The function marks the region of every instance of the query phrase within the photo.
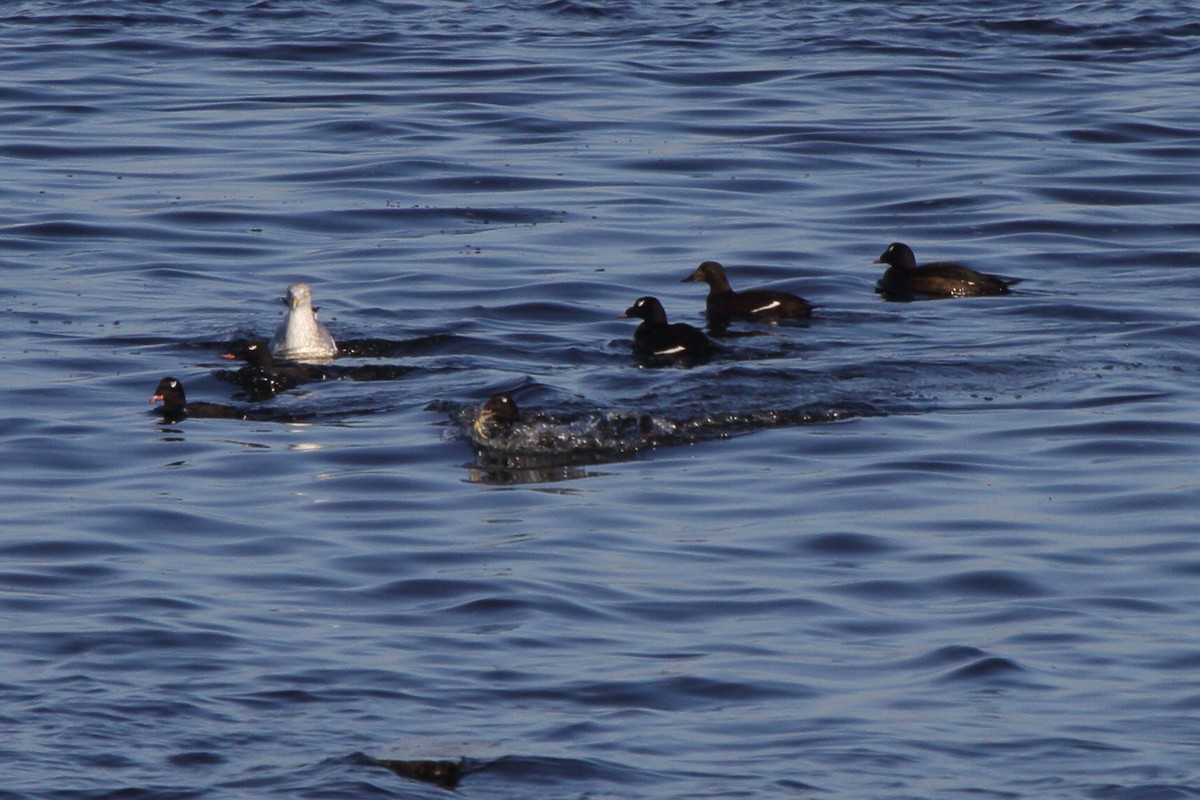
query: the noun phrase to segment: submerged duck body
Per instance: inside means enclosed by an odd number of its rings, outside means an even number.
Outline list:
[[[247,363],[234,372],[220,372],[217,376],[228,380],[241,388],[253,400],[266,400],[281,392],[289,390],[305,382],[295,369],[285,368],[276,368],[268,344],[260,340],[239,340],[231,343],[229,350],[222,357],[228,360],[241,359]]]
[[[336,343],[326,327],[316,319],[316,310],[312,304],[311,289],[307,283],[298,282],[290,285],[283,301],[289,308],[283,321],[278,327],[270,343],[270,351],[277,359],[307,362],[319,362],[331,360],[337,355]]]
[[[774,322],[785,319],[802,319],[812,317],[812,306],[808,301],[791,293],[767,289],[752,289],[736,292],[731,288],[725,270],[721,264],[715,261],[705,261],[690,275],[681,282],[706,282],[710,288],[706,301],[706,310],[710,326],[717,330],[724,329],[732,319],[760,322]]]
[[[521,411],[510,394],[497,393],[467,415],[467,408],[456,413],[456,418],[467,425],[465,432],[476,453],[475,461],[467,466],[472,482],[495,484],[545,483],[584,477],[589,474],[584,467],[632,458],[641,450],[655,446],[658,426],[649,415],[599,411],[561,415],[541,410]]]
[[[877,284],[876,291],[887,299],[908,300],[920,297],[941,298],[1002,295],[1010,293],[1009,286],[1017,281],[979,272],[962,265],[948,262],[936,262],[918,266],[913,251],[905,244],[896,242],[889,245],[874,263],[889,265],[887,270]]]
[[[171,423],[178,422],[186,418],[214,418],[243,419],[247,418],[243,411],[233,406],[206,402],[188,403],[182,384],[177,379],[169,376],[162,379],[149,399],[149,403],[158,403],[162,405],[155,411],[163,416],[164,421]]]
[[[235,340],[224,355],[225,359],[242,359],[248,363],[236,371],[218,371],[215,376],[239,386],[252,400],[266,400],[280,393],[304,384],[331,380],[380,381],[395,380],[408,376],[418,368],[397,364],[369,364],[345,366],[329,364],[295,363],[276,363],[266,342],[259,340]]]
[[[655,359],[700,359],[710,357],[718,348],[700,329],[684,323],[669,323],[660,301],[653,297],[646,296],[638,299],[620,317],[625,318],[639,318],[643,320],[634,333],[633,345],[635,353],[644,358]]]

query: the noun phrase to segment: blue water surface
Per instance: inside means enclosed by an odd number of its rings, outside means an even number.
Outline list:
[[[19,3],[0,10],[0,358],[5,413],[0,421],[0,721],[0,798],[446,797],[448,789],[386,766],[450,760],[462,798],[1182,798],[1199,796],[1200,358],[1199,27],[1190,4],[639,2],[92,2]],[[629,351],[635,323],[617,316],[640,295],[660,297],[672,321],[704,326],[704,286],[680,281],[708,258],[725,263],[735,289],[764,286],[803,295],[817,307],[809,322],[734,325],[715,359],[692,365],[644,365]],[[255,402],[219,376],[227,342],[274,331],[287,285],[305,279],[343,351],[337,374]],[[921,260],[953,259],[1021,281],[1008,296],[893,304],[873,292],[890,241],[907,241]],[[478,404],[504,390],[524,409],[527,438],[497,453],[470,435]],[[254,418],[163,421],[146,399],[164,375],[179,378],[191,399],[234,404]]]

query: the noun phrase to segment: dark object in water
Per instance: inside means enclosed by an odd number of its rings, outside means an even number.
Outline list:
[[[279,393],[303,384],[332,380],[377,381],[393,380],[405,377],[415,371],[415,367],[393,364],[337,365],[293,363],[277,363],[264,340],[240,339],[231,342],[223,358],[244,360],[248,363],[236,371],[218,370],[214,376],[239,386],[252,400],[267,400]]]
[[[732,290],[723,266],[715,261],[705,261],[699,265],[695,271],[680,282],[691,282],[704,281],[710,288],[706,301],[706,311],[710,328],[718,333],[726,328],[731,319],[737,319],[761,322],[774,322],[779,320],[809,318],[812,314],[812,306],[807,300],[790,293],[767,289],[751,289],[739,292]]]
[[[515,402],[509,394],[501,393],[492,396],[479,410],[471,427],[479,439],[486,442],[508,434],[519,419],[519,412]]]
[[[717,346],[699,329],[684,323],[669,323],[661,302],[653,297],[647,296],[638,299],[622,314],[620,318],[639,318],[643,320],[634,333],[633,347],[635,354],[644,359],[653,360],[694,360],[707,358],[717,350]]]
[[[893,242],[874,263],[885,264],[889,267],[877,284],[876,291],[886,299],[903,301],[921,298],[940,298],[1001,295],[1009,293],[1009,287],[1019,281],[994,275],[981,273],[962,265],[948,262],[936,262],[918,266],[913,251],[905,243]]]
[[[574,479],[591,474],[583,467],[633,458],[639,450],[652,445],[651,422],[621,414],[595,414],[555,416],[539,411],[522,414],[512,396],[506,393],[496,393],[478,408],[463,409],[459,416],[476,451],[476,461],[466,465],[472,482],[494,484],[543,483]],[[644,437],[637,432],[646,430]]]
[[[187,418],[209,418],[232,419],[266,422],[293,423],[316,419],[318,415],[310,413],[300,413],[256,406],[238,406],[207,402],[188,402],[181,382],[172,377],[164,377],[159,383],[149,401],[163,404],[153,411],[161,415],[165,423],[177,423]],[[341,411],[338,416],[374,412],[358,410]]]
[[[465,760],[387,759],[379,759],[363,756],[367,763],[383,767],[402,777],[433,784],[448,789],[455,789],[464,775]]]
[[[321,379],[319,373],[313,378],[313,368],[300,365],[285,365],[277,368],[267,343],[261,340],[235,340],[222,357],[229,360],[240,359],[248,362],[235,372],[218,371],[215,376],[239,386],[252,400],[265,400],[275,396],[278,392],[286,391],[311,380]]]
[[[205,402],[188,403],[182,383],[170,376],[162,378],[148,402],[162,404],[154,411],[161,414],[165,422],[175,423],[189,417],[200,418],[213,418],[246,419],[247,415],[243,410],[229,405]]]

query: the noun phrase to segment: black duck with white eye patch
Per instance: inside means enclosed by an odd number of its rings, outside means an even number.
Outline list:
[[[625,318],[638,318],[643,320],[634,333],[633,346],[635,354],[644,359],[657,360],[697,360],[709,357],[717,350],[717,346],[700,330],[684,323],[669,323],[664,308],[659,300],[649,295],[636,300],[620,317]]]
[[[270,399],[278,393],[292,389],[304,382],[321,379],[320,373],[314,376],[307,375],[309,371],[317,368],[306,365],[286,365],[276,366],[268,345],[264,340],[236,340],[230,344],[229,350],[221,356],[227,360],[245,360],[246,364],[233,372],[221,370],[214,373],[219,379],[228,381],[241,388],[249,399],[259,401]]]
[[[233,406],[207,402],[188,402],[182,383],[175,378],[169,376],[161,379],[148,402],[161,404],[155,411],[167,422],[178,422],[188,417],[207,418],[247,419],[245,412]]]

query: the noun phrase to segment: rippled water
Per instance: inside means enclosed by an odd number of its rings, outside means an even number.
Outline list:
[[[463,797],[1178,798],[1200,796],[1198,662],[1200,357],[1196,356],[1200,26],[1189,3],[976,4],[576,2],[496,3],[96,2],[7,5],[2,12],[0,166],[3,368],[0,707],[0,798],[443,797],[448,789],[384,768],[388,761],[451,760]],[[816,303],[813,320],[771,327],[736,323],[715,359],[692,366],[643,367],[629,353],[634,324],[616,316],[641,294],[660,297],[673,320],[703,325],[704,287],[680,281],[706,258],[726,264],[735,288],[770,285]],[[323,319],[348,349],[334,375],[253,404],[217,375],[225,342],[273,331],[292,280],[310,281]],[[1023,281],[1006,297],[889,304],[874,293],[878,254],[900,239],[923,260],[955,259]],[[477,447],[468,430],[477,405],[499,390],[513,393],[535,434],[514,452]],[[163,375],[179,377],[193,400],[240,404],[263,419],[160,421],[145,400]]]

